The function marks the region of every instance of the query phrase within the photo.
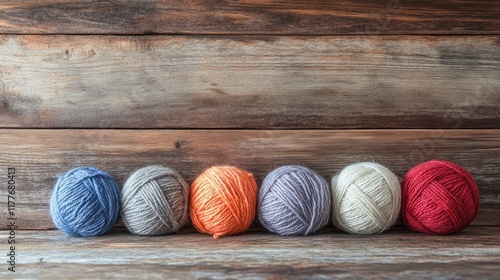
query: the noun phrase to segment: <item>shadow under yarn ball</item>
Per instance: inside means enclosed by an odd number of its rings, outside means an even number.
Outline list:
[[[259,191],[258,210],[258,214],[260,222],[268,231],[282,235],[308,235],[317,231],[323,227],[328,223],[331,206],[330,190],[325,179],[310,169],[302,166],[292,165],[280,167],[272,171],[266,176]]]
[[[126,181],[121,192],[121,203],[122,207],[121,214],[124,223],[128,230],[134,234],[141,235],[162,235],[176,232],[188,222],[188,206],[189,186],[177,172],[169,168],[161,166],[148,166],[135,171]]]
[[[480,203],[479,198],[479,190],[471,174],[462,167],[448,161],[436,160],[431,160],[418,165],[409,170],[403,179],[402,188],[402,217],[403,221],[410,229],[414,231],[432,234],[448,234],[460,231],[469,225],[477,215]]]
[[[110,231],[116,222],[119,214],[119,189],[117,184],[111,176],[107,173],[91,167],[80,167],[69,171],[59,177],[54,187],[50,202],[50,212],[54,223],[58,229],[68,234],[76,236],[96,236],[104,234]]]
[[[398,219],[401,206],[401,189],[399,181],[396,175],[387,168],[379,164],[370,162],[362,162],[347,166],[332,178],[332,220],[335,226],[339,229],[350,233],[363,234],[370,234],[381,233],[393,225]]]

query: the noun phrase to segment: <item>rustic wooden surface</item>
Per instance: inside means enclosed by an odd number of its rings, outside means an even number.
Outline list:
[[[0,36],[0,127],[183,128],[454,128],[500,128],[500,39],[496,36],[375,36],[351,37],[269,37],[131,36]]]
[[[498,34],[500,30],[500,6],[496,0],[470,0],[464,1],[454,0],[432,1],[386,0],[329,1],[325,0],[313,1],[291,1],[249,0],[237,1],[199,0],[195,1],[147,0],[123,1],[59,0],[33,0],[13,1],[5,0],[0,3],[0,33],[35,34],[60,33],[65,34],[277,34],[283,35],[298,34],[318,35],[333,34]]]
[[[52,188],[59,174],[79,166],[94,166],[110,172],[121,186],[131,172],[146,165],[161,164],[177,169],[190,184],[206,168],[212,165],[223,164],[235,165],[253,172],[259,184],[267,173],[278,166],[286,164],[301,164],[310,167],[329,180],[333,174],[346,165],[359,161],[376,161],[389,167],[401,178],[414,165],[426,160],[437,158],[453,161],[465,167],[475,178],[480,189],[481,204],[479,214],[474,223],[478,225],[500,225],[500,179],[498,175],[500,163],[500,130],[494,129],[476,130],[117,130],[3,129],[0,135],[0,171],[11,167],[16,168],[19,187],[17,214],[19,229],[46,229],[53,228],[48,209],[48,203]],[[0,200],[1,215],[7,215],[6,200]],[[6,224],[1,224],[0,228],[6,228]]]
[[[114,232],[109,235],[93,238],[74,238],[66,236],[58,231],[19,231],[19,240],[23,240],[18,253],[17,277],[26,279],[35,278],[60,278],[69,279],[94,278],[119,279],[123,278],[172,279],[327,279],[335,278],[360,279],[388,278],[395,279],[494,279],[498,277],[500,265],[500,227],[475,227],[467,227],[463,232],[454,235],[436,236],[411,233],[407,229],[397,228],[380,235],[362,236],[348,234],[326,229],[319,234],[306,237],[283,237],[259,231],[218,239],[188,230],[175,235],[154,237],[135,236],[125,232]],[[4,270],[0,270],[0,276],[13,277]],[[0,239],[6,240],[5,232],[1,232]]]
[[[8,275],[4,255],[0,278],[72,278],[219,279],[230,278],[305,279],[353,278],[496,279],[500,273],[500,36],[500,6],[497,0],[446,0],[442,1],[376,0],[307,1],[233,0],[181,1],[159,0],[113,1],[103,0],[10,0],[0,1],[0,179],[9,166],[17,169],[18,273]],[[57,175],[77,166],[91,165],[110,172],[121,185],[132,171],[148,164],[163,164],[177,169],[190,182],[206,167],[216,164],[233,164],[254,172],[259,183],[269,171],[283,164],[302,164],[312,168],[328,179],[345,165],[365,160],[386,164],[401,178],[412,165],[434,158],[448,159],[465,167],[473,174],[480,188],[481,207],[473,226],[456,235],[428,236],[397,228],[383,235],[367,236],[347,235],[328,228],[318,235],[307,237],[280,237],[260,232],[257,223],[251,233],[217,240],[185,228],[181,234],[163,237],[138,237],[125,233],[120,223],[113,234],[92,239],[70,238],[53,229],[47,205]],[[0,199],[0,217],[7,217],[6,199]],[[6,242],[8,232],[0,229],[0,240]]]

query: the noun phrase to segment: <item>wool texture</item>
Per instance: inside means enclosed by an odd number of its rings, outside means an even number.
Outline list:
[[[189,216],[188,208],[189,186],[177,172],[169,168],[161,166],[148,166],[140,169],[135,172],[128,178],[123,187],[121,193],[121,216],[124,223],[127,228],[131,233],[139,235],[162,235],[176,232],[188,222]]]
[[[52,219],[57,228],[69,235],[80,236],[96,236],[104,234],[110,231],[116,222],[119,214],[119,189],[117,184],[109,174],[100,170],[90,167],[79,167],[67,172],[59,177],[54,187],[50,201],[50,211]]]
[[[414,231],[432,234],[447,234],[460,231],[466,227],[473,221],[477,214],[479,207],[479,190],[471,174],[462,167],[448,161],[436,160],[432,160],[416,166],[409,170],[405,176],[402,183],[402,217],[403,221],[410,229]]]
[[[369,162],[362,162],[349,165],[332,178],[332,220],[334,225],[339,229],[350,233],[361,234],[372,234],[381,233],[393,225],[398,219],[401,206],[401,189],[399,181],[396,175],[387,168],[377,163]]]
[[[295,165],[286,165],[278,168],[269,173],[265,178],[259,191],[258,206],[258,215],[260,223],[269,231],[281,235],[308,235],[317,231],[326,225],[329,220],[331,205],[330,189],[325,179],[312,170],[306,167]]]
[[[213,234],[214,238],[241,233],[247,231],[253,221],[255,214],[257,198],[257,186],[253,175],[246,171],[230,166],[215,166],[209,168],[199,175],[191,186],[190,217],[194,226],[199,232]]]

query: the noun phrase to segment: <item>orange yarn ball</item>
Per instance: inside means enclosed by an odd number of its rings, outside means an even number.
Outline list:
[[[213,234],[214,238],[218,238],[227,235],[237,234],[247,231],[253,221],[256,210],[256,204],[258,193],[257,185],[253,175],[246,171],[230,166],[215,166],[207,169],[194,181],[191,187],[190,215],[193,225],[199,232]]]

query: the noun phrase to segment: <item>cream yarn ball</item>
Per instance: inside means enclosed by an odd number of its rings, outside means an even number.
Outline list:
[[[335,226],[339,229],[350,233],[363,234],[370,234],[381,233],[391,227],[397,220],[399,216],[401,205],[401,189],[399,180],[393,172],[387,168],[377,163],[369,162],[362,162],[349,165],[335,175],[332,179],[332,220]]]

